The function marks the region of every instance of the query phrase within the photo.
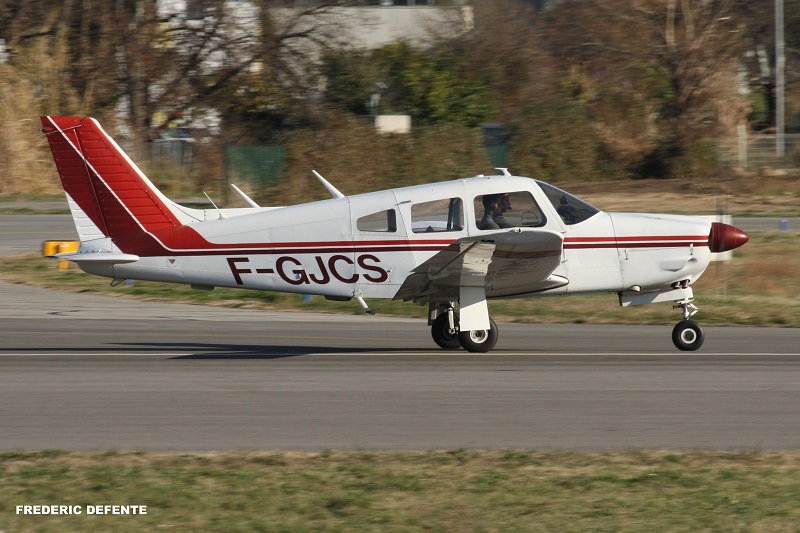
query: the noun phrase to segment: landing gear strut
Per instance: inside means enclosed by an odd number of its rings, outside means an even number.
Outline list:
[[[459,331],[459,317],[452,303],[438,308],[432,307],[431,315],[436,314],[435,318],[430,322],[432,339],[440,347],[449,351],[463,348],[470,352],[485,353],[491,350],[495,345],[499,336],[497,325],[493,319],[489,319],[490,326],[489,330]]]
[[[434,341],[438,346],[446,350],[456,350],[461,348],[461,344],[459,340],[459,334],[457,324],[457,317],[453,309],[449,308],[447,312],[442,313],[438,315],[431,325],[431,334]]]
[[[674,344],[679,350],[686,351],[694,351],[700,348],[704,341],[704,331],[700,324],[695,321],[690,319],[699,309],[693,304],[690,298],[676,302],[675,308],[681,308],[683,312],[683,320],[674,327],[672,334],[672,339]]]

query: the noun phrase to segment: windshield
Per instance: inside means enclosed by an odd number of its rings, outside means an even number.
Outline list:
[[[596,208],[572,195],[547,183],[536,181],[542,189],[558,214],[566,225],[572,225],[580,223],[590,218],[600,211]]]

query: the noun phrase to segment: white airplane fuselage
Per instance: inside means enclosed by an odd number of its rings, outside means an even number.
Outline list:
[[[535,180],[517,177],[491,176],[394,189],[254,212],[228,218],[200,221],[186,226],[196,233],[195,243],[182,238],[179,247],[171,247],[167,241],[150,256],[140,254],[137,262],[112,265],[80,263],[84,271],[113,278],[171,282],[206,287],[226,287],[282,291],[346,298],[360,295],[366,298],[392,298],[411,271],[457,239],[489,233],[475,226],[482,214],[475,211],[473,198],[499,191],[529,191],[545,214],[546,222],[535,230],[519,226],[505,230],[511,232],[549,230],[563,234],[564,242],[561,263],[554,273],[569,280],[565,286],[527,295],[615,293],[637,287],[642,291],[662,289],[682,280],[695,281],[709,265],[711,254],[707,244],[712,222],[706,217],[598,212],[577,224],[566,224]],[[465,223],[460,230],[425,231],[412,226],[411,206],[420,199],[429,200],[463,198]],[[397,210],[396,231],[373,231],[358,228],[357,222],[362,216],[393,209]],[[203,217],[219,217],[217,211],[207,210]]]

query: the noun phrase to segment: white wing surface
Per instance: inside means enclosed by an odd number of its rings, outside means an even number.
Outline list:
[[[415,268],[393,298],[422,303],[433,301],[458,300],[463,287],[483,287],[487,298],[519,295],[543,291],[566,285],[569,280],[552,274],[562,261],[563,236],[559,233],[547,230],[514,228],[457,240],[448,247]]]

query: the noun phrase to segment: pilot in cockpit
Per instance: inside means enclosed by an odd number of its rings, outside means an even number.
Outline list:
[[[504,217],[505,212],[511,210],[511,201],[508,193],[492,194],[484,195],[482,200],[485,211],[484,216],[478,224],[478,229],[485,230],[507,228],[511,227]]]

